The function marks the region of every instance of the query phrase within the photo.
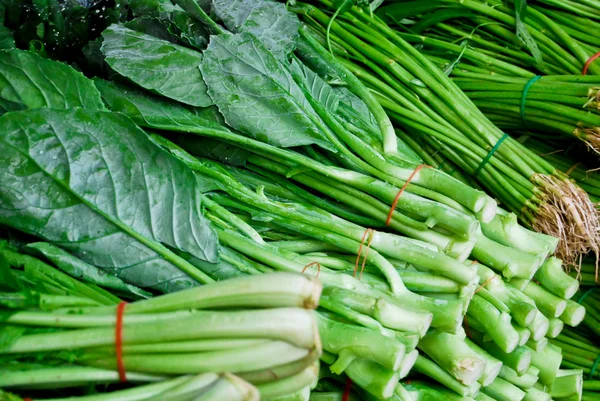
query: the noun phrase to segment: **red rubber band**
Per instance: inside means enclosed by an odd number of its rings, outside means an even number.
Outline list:
[[[116,315],[115,338],[115,350],[117,362],[117,366],[119,377],[120,382],[127,382],[125,366],[124,365],[122,347],[123,337],[122,339],[123,325],[123,315],[125,307],[127,303],[123,301],[118,304],[117,309]]]
[[[342,397],[342,401],[347,401],[349,400],[352,383],[352,380],[349,378],[347,378],[345,384],[344,391]]]
[[[375,229],[367,228],[364,233],[362,239],[359,249],[357,253],[357,257],[355,262],[355,266],[353,275],[355,278],[357,272],[363,247],[366,239],[370,232],[369,239],[366,246],[366,250],[361,269],[359,280],[361,280],[370,247],[375,231]]]
[[[593,61],[599,58],[600,58],[600,52],[599,52],[588,59],[588,60],[585,64],[582,73],[582,75],[586,75],[588,71],[588,69]]]
[[[316,265],[318,270],[316,277],[317,279],[320,273],[321,267],[319,262],[312,262],[303,267],[302,273],[306,273],[304,272],[310,267]]]
[[[500,277],[496,274],[495,274],[489,278],[477,288],[474,292],[475,295],[478,292],[494,279],[497,277]]]
[[[389,227],[393,213],[395,210],[398,201],[400,197],[408,185],[415,176],[417,172],[421,170],[424,167],[430,168],[432,167],[424,164],[422,164],[418,166],[415,169],[408,178],[396,196],[391,206],[390,211],[387,217],[385,224]]]

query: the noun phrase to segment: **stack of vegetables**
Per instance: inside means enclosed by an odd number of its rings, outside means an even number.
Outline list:
[[[100,386],[119,382],[136,383],[135,388],[73,398],[77,400],[149,399],[255,400],[276,398],[303,390],[316,380],[321,349],[316,320],[311,310],[317,306],[322,286],[318,281],[298,274],[283,273],[239,278],[129,303],[123,302],[109,290],[135,298],[145,297],[149,294],[99,270],[49,243],[39,242],[27,244],[23,249],[56,264],[59,269],[29,254],[23,254],[4,242],[1,249],[2,291],[0,298],[3,313],[0,387],[31,395],[37,400],[49,397],[43,390],[87,386]],[[72,276],[81,276],[85,282]]]
[[[502,131],[487,118],[455,83],[428,58],[404,39],[402,34],[388,26],[383,20],[356,6],[336,7],[327,0],[319,1],[319,7],[299,2],[289,9],[300,14],[315,35],[319,35],[332,52],[340,57],[340,61],[374,91],[378,100],[388,111],[390,116],[407,135],[426,143],[449,159],[467,174],[472,176],[507,208],[518,215],[522,222],[536,230],[561,239],[557,254],[569,264],[575,264],[581,256],[598,249],[600,241],[597,228],[599,224],[597,212],[587,194],[557,168],[535,154]],[[401,9],[403,2],[395,3]]]
[[[68,395],[80,394],[82,381],[117,382],[123,361],[132,382],[100,399],[210,399],[211,391],[248,390],[240,396],[293,400],[321,399],[408,400],[425,397],[471,400],[549,400],[556,386],[574,374],[560,370],[562,350],[548,341],[585,318],[585,307],[571,300],[579,286],[552,254],[571,245],[575,258],[595,246],[595,236],[557,238],[522,227],[513,211],[535,228],[555,226],[581,236],[594,225],[595,213],[587,214],[588,196],[558,172],[540,169],[544,160],[526,152],[512,158],[510,151],[482,168],[491,183],[514,183],[533,198],[503,198],[507,212],[482,191],[438,169],[428,168],[387,117],[385,98],[372,92],[352,73],[362,73],[354,64],[332,55],[284,4],[262,0],[212,1],[210,14],[195,0],[136,2],[82,51],[88,59],[77,64],[89,77],[67,64],[18,49],[0,51],[0,77],[11,84],[0,93],[4,114],[0,119],[0,223],[22,241],[10,239],[3,249],[14,277],[27,277],[34,255],[84,281],[99,277],[89,285],[66,278],[70,295],[58,309],[45,310],[40,304],[12,304],[7,327],[30,325],[0,350],[28,369],[48,371],[43,388],[68,387]],[[498,130],[462,95],[463,103],[439,102],[426,86],[436,82],[421,74],[405,83],[430,101],[421,111],[402,109],[419,121],[419,133],[445,126],[443,132],[468,136],[479,149],[463,162],[471,165],[485,158],[485,141],[498,136]],[[123,305],[115,296],[136,300],[125,307],[122,358],[114,350],[115,315]],[[53,279],[27,278],[47,285],[40,294],[63,297],[64,285],[56,286]],[[289,9],[315,17],[332,17],[298,2]],[[323,288],[316,313],[302,309],[316,307],[319,286],[301,274],[317,277]],[[462,93],[446,77],[435,90]],[[60,369],[71,369],[83,378],[56,379]],[[15,389],[19,375],[7,375],[0,387]],[[339,46],[335,32],[341,25],[331,24],[330,45]],[[408,46],[407,63],[423,62]],[[321,366],[317,385],[313,363],[318,356]],[[506,141],[512,151],[521,149],[518,142]],[[440,75],[433,65],[424,74]],[[353,16],[339,11],[339,21]],[[368,29],[357,19],[356,29]],[[521,212],[519,201],[531,208]]]
[[[464,2],[444,1],[418,5],[414,2],[401,2],[382,7],[377,13],[388,22],[404,21],[400,36],[411,43],[423,45],[421,50],[435,64],[439,65],[480,109],[500,128],[514,130],[535,129],[545,136],[574,137],[584,142],[591,150],[598,152],[598,144],[600,116],[598,112],[598,86],[600,82],[597,75],[581,76],[598,72],[593,56],[600,47],[595,38],[588,43],[580,43],[572,28],[581,29],[584,25],[572,22],[585,15],[573,10],[551,9],[541,5],[517,4],[516,10],[501,2],[493,4],[474,1]],[[591,39],[590,35],[582,35],[581,40]],[[599,21],[587,21],[592,25],[598,25]],[[590,61],[580,67],[581,60]],[[501,31],[508,35],[499,35]]]

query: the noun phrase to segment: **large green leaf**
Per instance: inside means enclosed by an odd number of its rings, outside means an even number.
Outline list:
[[[196,283],[178,268],[190,268],[176,256],[167,247],[178,249],[199,258],[213,262],[217,260],[218,239],[208,220],[202,215],[195,175],[185,165],[157,146],[130,120],[122,115],[78,109],[67,111],[41,109],[8,113],[0,118],[0,183],[0,223],[43,238],[67,250],[82,260],[114,274],[125,282],[144,288],[148,287],[163,291],[172,291],[191,286]]]
[[[126,115],[142,127],[149,128],[163,129],[163,127],[192,127],[205,126],[216,129],[226,129],[219,124],[218,111],[212,110],[214,107],[191,110],[179,103],[158,96],[154,96],[137,89],[133,89],[123,85],[97,78],[94,81],[106,105],[112,110]]]
[[[102,51],[106,57],[106,61],[113,70],[144,88],[180,102],[194,106],[206,107],[213,103],[206,92],[206,87],[198,67],[202,60],[202,54],[197,52],[145,34],[117,25],[112,25],[103,32]]]
[[[99,110],[105,110],[98,91],[90,80],[66,64],[42,58],[33,53],[14,49],[6,51],[0,51],[0,107],[7,111],[28,108],[49,108],[66,109],[78,107]]]
[[[74,256],[62,249],[50,243],[42,242],[37,242],[26,245],[25,249],[34,253],[42,256],[49,260],[58,268],[72,277],[90,283],[95,284],[101,287],[108,288],[126,294],[132,294],[136,297],[148,298],[153,295],[148,292],[124,282],[120,279]]]
[[[232,32],[250,32],[260,39],[274,54],[284,57],[294,50],[299,36],[298,30],[300,25],[299,19],[295,14],[288,11],[285,4],[267,0],[213,0],[213,6],[215,13]]]
[[[210,95],[224,117],[228,125],[257,139],[281,147],[289,147],[316,144],[328,149],[332,148],[317,124],[319,118],[284,64],[270,52],[264,44],[253,35],[248,33],[213,35],[205,53],[201,68]]]

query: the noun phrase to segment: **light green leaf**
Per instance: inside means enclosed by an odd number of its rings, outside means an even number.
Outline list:
[[[206,87],[198,67],[202,61],[202,54],[197,52],[145,34],[117,25],[112,25],[103,32],[102,51],[106,57],[106,61],[113,70],[144,88],[167,97],[189,105],[204,107],[211,105],[212,101],[206,92]]]

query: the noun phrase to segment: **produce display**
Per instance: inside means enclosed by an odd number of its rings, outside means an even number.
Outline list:
[[[600,26],[600,1],[498,1],[458,0],[414,1],[134,0],[86,2],[0,0],[0,401],[253,401],[461,401],[600,401],[600,274],[600,178],[596,178],[600,145],[600,42],[590,31]]]

